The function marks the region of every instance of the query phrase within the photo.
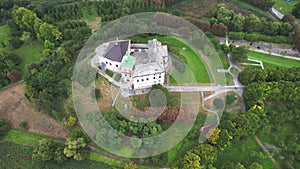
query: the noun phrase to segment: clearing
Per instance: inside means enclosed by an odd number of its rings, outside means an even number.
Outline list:
[[[13,128],[17,128],[21,121],[26,121],[28,125],[28,131],[30,132],[39,133],[44,135],[56,137],[63,138],[67,137],[69,133],[67,129],[61,125],[61,124],[45,114],[41,112],[35,110],[33,105],[28,101],[24,95],[24,84],[20,84],[10,88],[0,91],[0,117],[7,119],[11,123]]]
[[[21,61],[20,68],[22,73],[25,78],[28,73],[28,71],[27,67],[32,64],[35,63],[37,63],[44,59],[42,53],[44,49],[44,45],[39,41],[34,41],[28,44],[23,44],[20,48],[16,49],[14,53],[16,54],[22,58],[22,63]]]

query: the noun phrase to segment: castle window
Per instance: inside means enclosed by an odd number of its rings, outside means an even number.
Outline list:
[[[144,81],[144,79],[141,80]]]
[[[150,78],[145,79],[148,81],[149,79]]]
[[[119,67],[117,64],[116,67]]]
[[[158,77],[161,78],[161,76]]]
[[[136,81],[139,82],[139,80]]]
[[[156,77],[153,77],[153,79],[156,79]]]

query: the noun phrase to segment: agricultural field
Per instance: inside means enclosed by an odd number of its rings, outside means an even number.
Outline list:
[[[287,14],[291,14],[293,9],[296,4],[300,2],[300,0],[291,0],[291,2],[286,2],[286,0],[275,0],[276,3],[275,4],[273,7],[277,9],[280,12],[285,15]]]
[[[276,67],[288,67],[286,68],[293,67],[300,67],[300,61],[284,58],[276,56],[275,56],[268,54],[261,53],[253,51],[249,51],[248,54],[248,58],[250,58],[262,61],[265,67],[265,68]]]

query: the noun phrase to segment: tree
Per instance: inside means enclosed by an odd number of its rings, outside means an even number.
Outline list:
[[[231,23],[230,28],[230,30],[237,32],[239,32],[243,31],[245,21],[245,17],[241,14],[236,14],[238,15],[234,15],[234,16]]]
[[[184,157],[183,165],[183,169],[200,169],[204,168],[200,165],[200,160],[201,160],[199,156],[197,154],[193,153],[190,150]]]
[[[82,149],[86,147],[86,143],[84,142],[84,138],[79,138],[76,140],[70,139],[72,138],[67,138],[67,140],[65,144],[67,146],[64,149],[63,153],[64,153],[66,157],[73,157],[74,159],[79,161],[84,160],[86,155],[84,151]]]
[[[226,162],[222,165],[221,169],[247,169],[240,163]]]
[[[69,63],[70,62],[72,57],[66,49],[60,47],[57,52],[58,58],[62,60],[66,63]]]
[[[33,155],[32,154],[33,159],[45,161],[49,161],[49,160],[53,159],[54,155],[54,151],[55,147],[54,146],[54,142],[52,140],[48,139],[41,139],[43,140],[39,140],[39,142],[38,147],[34,150]]]
[[[22,78],[22,73],[21,72],[17,70],[14,70],[10,72],[7,74],[7,77],[10,81],[10,83],[15,83],[21,80]]]
[[[226,33],[228,29],[227,26],[226,26],[222,23],[218,23],[220,24],[216,24],[212,25],[211,30],[214,35],[224,37],[226,36]]]
[[[237,100],[237,95],[233,94],[229,94],[231,95],[226,95],[226,104],[230,105],[231,104],[236,100]]]
[[[214,14],[215,17],[218,21],[218,23],[223,23],[228,26],[229,26],[232,18],[234,14],[233,10],[229,10],[227,6],[224,4],[219,4],[218,3],[217,8]]]
[[[290,14],[286,14],[282,19],[281,21],[283,22],[287,22],[291,24],[292,25],[294,25],[296,20],[295,16],[294,16]]]
[[[69,116],[64,118],[63,121],[63,125],[66,127],[72,127],[76,124],[77,118],[71,115]]]
[[[259,6],[260,8],[266,11],[270,9],[275,3],[275,0],[261,0],[261,4]]]
[[[57,147],[54,152],[54,160],[58,162],[59,163],[65,162],[67,159],[63,152],[64,149],[61,147]]]
[[[124,169],[137,169],[137,165],[131,162],[130,163],[126,163],[124,167]]]
[[[292,13],[296,18],[300,19],[300,2],[296,4],[293,9]]]
[[[0,140],[8,133],[11,128],[9,124],[5,119],[1,118],[0,119]]]
[[[247,33],[251,33],[256,30],[259,26],[258,26],[260,22],[260,20],[256,15],[252,14],[249,14],[251,15],[245,17],[244,31],[249,32]]]
[[[62,34],[59,30],[58,28],[53,25],[46,23],[42,23],[44,24],[40,25],[39,29],[38,38],[40,39],[47,40],[53,43],[62,39]]]
[[[20,39],[26,43],[30,43],[32,39],[32,34],[33,33],[24,31]]]
[[[217,129],[211,130],[209,131],[207,137],[208,135],[208,141],[212,144],[217,144],[218,138],[219,140],[219,135],[221,131],[219,128],[215,128]]]
[[[30,31],[31,33],[35,34],[34,27],[36,21],[39,20],[35,13],[23,7],[15,7],[13,10],[12,15],[16,24],[22,29],[26,31]]]
[[[239,47],[233,47],[231,51],[231,61],[234,63],[236,63],[244,61],[247,59],[247,55],[248,51],[246,48],[247,47],[241,46]]]
[[[256,162],[253,162],[250,167],[252,169],[263,169],[262,165]]]
[[[217,147],[213,146],[209,144],[200,144],[198,145],[192,149],[192,152],[196,154],[200,157],[201,161],[201,163],[202,163],[207,166],[209,164],[213,164],[217,159],[218,155],[218,151]]]

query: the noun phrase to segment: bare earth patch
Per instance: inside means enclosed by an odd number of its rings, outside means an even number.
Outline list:
[[[24,95],[24,84],[20,84],[13,87],[4,90],[0,92],[0,118],[5,118],[11,123],[14,128],[17,128],[21,121],[26,121],[28,124],[28,131],[30,132],[39,133],[44,135],[63,138],[67,137],[69,133],[67,129],[61,125],[61,124],[45,114],[41,112],[35,110],[33,105],[28,101]]]

